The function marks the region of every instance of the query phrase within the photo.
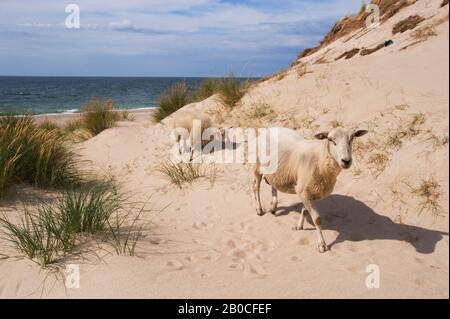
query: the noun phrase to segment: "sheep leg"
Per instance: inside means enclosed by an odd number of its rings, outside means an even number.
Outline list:
[[[320,216],[318,212],[311,201],[308,199],[303,199],[303,203],[306,209],[310,214],[312,218],[314,224],[316,228],[316,230],[318,241],[318,249],[320,253],[324,253],[325,251],[329,249],[324,240],[321,228],[321,220]]]
[[[308,210],[303,207],[300,214],[300,218],[297,224],[293,229],[296,230],[303,230],[304,228],[304,222],[306,218],[307,213],[308,215]]]
[[[255,169],[255,177],[253,185],[253,191],[255,199],[256,205],[257,215],[260,216],[264,215],[264,213],[262,209],[260,197],[260,187],[262,179],[262,175],[258,173]]]
[[[275,214],[277,209],[278,201],[277,191],[272,185],[272,198],[271,202],[270,211],[272,214]]]
[[[178,147],[178,155],[181,155],[182,151],[181,152],[180,135],[175,131],[177,130],[173,130],[170,134],[170,139],[171,143],[175,144],[176,143]]]

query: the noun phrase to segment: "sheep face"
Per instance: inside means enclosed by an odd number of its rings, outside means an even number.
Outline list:
[[[315,137],[320,140],[327,139],[327,148],[330,154],[338,164],[341,168],[346,169],[350,168],[352,163],[352,143],[355,137],[359,137],[364,135],[369,131],[363,130],[358,130],[354,131],[343,128],[335,128],[329,132],[321,133],[317,134]]]

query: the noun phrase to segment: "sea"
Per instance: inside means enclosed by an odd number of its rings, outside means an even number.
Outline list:
[[[202,82],[205,78],[157,77],[42,77],[0,76],[0,114],[12,112],[16,113],[31,112],[35,114],[74,113],[78,112],[82,106],[94,97],[101,98],[109,98],[117,108],[126,109],[143,109],[156,107],[157,100],[161,92],[169,88],[174,84],[182,81],[186,83],[188,91],[192,90]]]

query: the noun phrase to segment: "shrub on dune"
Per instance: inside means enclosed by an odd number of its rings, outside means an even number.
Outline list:
[[[158,108],[153,114],[153,120],[156,122],[160,122],[165,118],[189,103],[188,100],[186,84],[183,82],[172,85],[168,90],[167,90],[162,93],[159,97],[157,102]]]
[[[83,127],[87,129],[94,135],[96,135],[109,128],[115,127],[120,117],[118,113],[114,111],[114,107],[111,101],[107,99],[100,100],[96,98],[93,98],[85,105],[81,109],[81,114],[82,118],[81,120]]]

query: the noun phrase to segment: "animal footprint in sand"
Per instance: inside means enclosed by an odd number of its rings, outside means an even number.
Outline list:
[[[167,268],[169,268],[169,270],[183,270],[185,267],[183,263],[177,260],[171,260],[166,263]]]
[[[231,258],[232,263],[229,265],[229,269],[243,272],[248,275],[263,277],[268,274],[263,266],[263,264],[267,261],[263,253],[271,249],[271,245],[261,241],[242,240],[232,239],[227,239],[222,243],[227,256]]]
[[[213,225],[215,224],[208,222],[196,222],[192,224],[192,228],[194,228],[196,230],[200,230],[209,229],[215,226]]]

